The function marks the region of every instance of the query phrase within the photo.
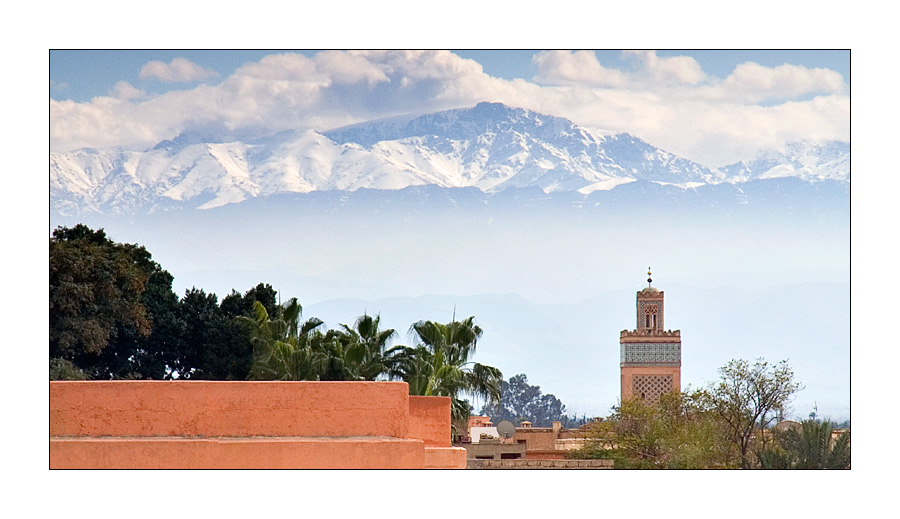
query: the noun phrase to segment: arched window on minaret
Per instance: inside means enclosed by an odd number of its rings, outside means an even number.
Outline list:
[[[646,304],[644,307],[644,328],[653,330],[657,328],[657,324],[658,306],[654,304]]]

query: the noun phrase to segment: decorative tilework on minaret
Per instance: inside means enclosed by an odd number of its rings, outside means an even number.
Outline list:
[[[652,287],[651,273],[648,268],[648,287],[636,292],[636,327],[634,331],[624,330],[620,333],[620,397],[622,402],[637,396],[651,402],[658,402],[661,395],[667,392],[680,390],[681,345],[680,330],[666,331],[664,327],[664,292]]]

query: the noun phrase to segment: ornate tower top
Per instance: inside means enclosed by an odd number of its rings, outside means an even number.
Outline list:
[[[637,301],[637,324],[636,328],[638,332],[661,332],[664,330],[663,325],[663,315],[664,310],[663,305],[664,293],[656,288],[651,286],[652,280],[650,269],[648,267],[648,286],[637,292],[636,303]]]

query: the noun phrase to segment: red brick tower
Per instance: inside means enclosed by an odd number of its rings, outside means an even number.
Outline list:
[[[634,331],[624,330],[620,333],[620,395],[621,403],[634,397],[639,397],[651,402],[658,402],[661,395],[671,391],[680,391],[681,345],[680,330],[664,331],[664,293],[651,286],[652,282],[651,274],[648,269],[648,287],[638,291],[636,297],[637,327]]]

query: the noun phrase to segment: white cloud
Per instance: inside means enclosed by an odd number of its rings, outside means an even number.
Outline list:
[[[720,87],[730,98],[742,97],[746,102],[758,102],[768,100],[786,100],[812,93],[822,93],[833,94],[842,93],[846,88],[843,78],[839,73],[827,69],[817,68],[812,69],[801,66],[785,64],[772,68],[748,62],[737,66]]]
[[[655,89],[677,85],[696,85],[707,79],[697,61],[687,56],[664,57],[657,56],[655,51],[623,51],[622,55],[635,65],[635,71],[628,72],[602,66],[593,51],[575,51],[555,50],[538,53],[532,61],[539,66],[539,72],[535,80],[544,84],[585,84],[598,87],[633,88]]]
[[[539,72],[535,79],[538,83],[571,85],[572,84],[585,84],[603,87],[621,87],[627,83],[627,75],[621,71],[604,67],[599,62],[592,51],[576,51],[554,50],[540,52],[534,56],[532,60],[539,67]]]
[[[120,99],[136,99],[142,97],[146,94],[143,90],[136,88],[126,81],[119,81],[114,86],[111,92],[111,96]]]
[[[650,52],[625,53],[635,67],[626,71],[601,66],[592,52],[555,51],[538,53],[534,59],[539,71],[535,81],[497,79],[485,74],[480,64],[445,51],[328,51],[309,57],[292,53],[273,55],[245,65],[219,83],[147,97],[126,82],[116,86],[112,97],[100,97],[84,103],[51,100],[51,150],[62,151],[88,146],[130,145],[136,147],[152,145],[188,129],[210,127],[233,129],[250,128],[271,132],[292,128],[310,128],[321,131],[369,119],[471,106],[481,101],[494,101],[571,119],[578,124],[628,132],[666,150],[714,167],[747,158],[759,149],[775,147],[799,138],[849,140],[849,99],[842,77],[834,71],[793,66],[768,67],[744,63],[723,81],[704,74],[692,58],[675,57],[661,58]]]
[[[361,55],[337,51],[326,51],[315,55],[316,68],[330,78],[336,84],[351,84],[363,81],[370,87],[378,83],[390,81],[384,70]]]
[[[642,51],[624,51],[623,55],[635,61],[641,65],[636,75],[644,82],[656,85],[696,85],[707,79],[698,62],[692,58],[687,56],[661,57],[657,56],[655,51]]]
[[[161,61],[152,61],[145,64],[142,68],[139,75],[140,79],[156,79],[165,82],[188,82],[201,81],[219,75],[215,71],[205,68],[192,62],[185,58],[175,57],[169,65]]]

